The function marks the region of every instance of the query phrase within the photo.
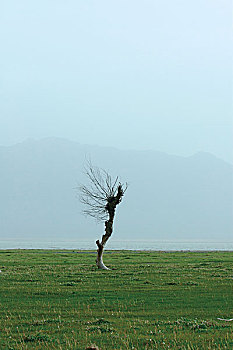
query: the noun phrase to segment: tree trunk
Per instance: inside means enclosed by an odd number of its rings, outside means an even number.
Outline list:
[[[104,247],[99,241],[98,239],[96,242],[96,243],[98,247],[97,251],[97,255],[96,264],[99,269],[107,270],[111,270],[103,263],[103,253]]]
[[[96,242],[96,243],[98,247],[97,251],[97,255],[96,264],[99,269],[110,270],[108,267],[107,268],[103,262],[103,253],[104,247],[107,241],[110,237],[113,231],[113,224],[114,214],[112,218],[111,218],[107,221],[105,221],[105,233],[102,237],[102,239],[101,244],[98,239]]]
[[[98,268],[101,269],[108,270],[110,269],[104,265],[103,260],[103,253],[104,247],[106,243],[111,236],[113,231],[113,223],[115,214],[116,206],[119,204],[124,193],[121,185],[119,185],[117,195],[114,197],[109,197],[108,202],[105,208],[107,211],[109,216],[109,220],[105,221],[105,233],[102,237],[101,243],[98,239],[96,243],[98,247],[97,252],[97,256],[96,263]]]

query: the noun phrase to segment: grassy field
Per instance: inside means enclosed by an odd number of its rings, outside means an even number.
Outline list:
[[[218,318],[233,318],[232,301],[232,267],[233,253],[229,252],[148,252],[106,251],[104,256],[106,265],[111,267],[111,271],[100,271],[95,268],[95,252],[49,251],[0,251],[0,324],[0,349],[85,349],[93,344],[100,349],[138,349],[233,349],[232,322],[218,320]]]

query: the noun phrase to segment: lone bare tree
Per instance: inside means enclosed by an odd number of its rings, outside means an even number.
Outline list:
[[[84,214],[95,218],[99,221],[105,221],[105,234],[103,234],[101,241],[97,240],[96,243],[98,248],[97,251],[97,256],[96,263],[98,268],[108,270],[110,269],[103,264],[103,251],[106,244],[108,240],[111,236],[113,231],[113,223],[115,215],[115,211],[117,206],[121,201],[127,188],[128,184],[120,184],[118,176],[114,178],[107,172],[104,170],[93,166],[89,160],[85,169],[85,173],[89,181],[89,186],[83,185],[79,186],[80,200],[85,206],[85,209],[83,211]]]

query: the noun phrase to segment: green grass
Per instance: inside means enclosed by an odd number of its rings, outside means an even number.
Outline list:
[[[221,321],[216,318],[232,318],[232,288],[233,274],[231,269],[233,252],[176,252],[172,253],[158,252],[135,252],[123,251],[105,252],[104,261],[113,270],[107,271],[97,270],[95,266],[95,253],[88,252],[52,251],[34,251],[13,250],[0,252],[0,325],[0,349],[84,349],[93,344],[103,350],[122,349],[232,349],[232,322]]]

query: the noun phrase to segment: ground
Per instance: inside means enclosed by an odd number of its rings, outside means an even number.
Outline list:
[[[228,319],[233,317],[232,302],[232,274],[231,265],[233,256],[233,252],[157,252],[105,251],[104,260],[110,271],[96,270],[94,252],[58,251],[37,251],[11,250],[9,251],[0,251],[0,331],[0,349],[50,349],[85,349],[92,344],[102,350],[125,349],[221,349],[233,349],[232,322],[218,320],[218,318]]]

